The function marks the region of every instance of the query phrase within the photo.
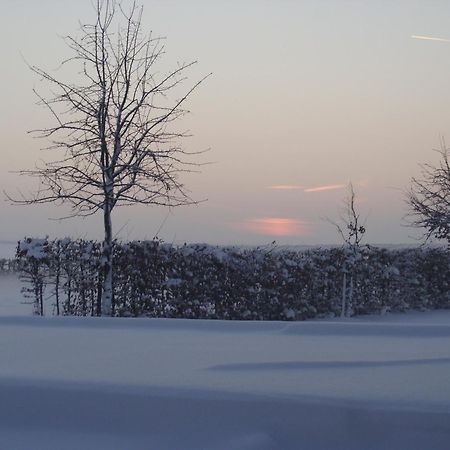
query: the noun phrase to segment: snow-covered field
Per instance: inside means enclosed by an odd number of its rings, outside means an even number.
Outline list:
[[[9,274],[0,273],[0,316],[14,316],[12,315],[29,316],[32,314],[32,307],[27,299],[23,298],[21,291],[21,284],[16,274]]]
[[[139,319],[55,318],[27,317],[31,306],[18,303],[21,310],[0,306],[0,450],[61,450],[65,449],[120,450],[148,449],[161,450],[323,450],[414,449],[421,450],[448,449],[450,440],[450,311],[442,311],[345,320],[301,322],[235,322]],[[6,298],[19,297],[10,279],[9,289],[1,278],[0,293],[10,291]]]
[[[13,241],[10,241],[0,240],[0,258],[5,258],[10,259],[14,258],[15,252],[16,252],[17,242]]]

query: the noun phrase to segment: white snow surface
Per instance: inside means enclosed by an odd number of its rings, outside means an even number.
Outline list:
[[[18,275],[14,273],[0,273],[0,316],[13,316],[17,315],[24,316],[30,316],[32,313],[31,299],[25,299],[21,293],[22,285],[18,278]]]
[[[2,314],[0,320],[0,450],[60,450],[64,449],[121,450],[149,449],[164,450],[365,450],[375,449],[436,450],[450,449],[450,310],[352,319],[303,322],[237,322],[154,319],[68,318],[45,318]]]

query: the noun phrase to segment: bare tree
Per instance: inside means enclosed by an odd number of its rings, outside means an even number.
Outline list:
[[[102,314],[110,314],[112,310],[113,284],[113,238],[111,213],[116,206],[136,204],[174,206],[192,203],[179,179],[180,172],[189,170],[185,157],[187,153],[180,145],[180,140],[188,133],[175,130],[172,124],[187,112],[184,108],[185,101],[203,80],[186,89],[172,102],[166,94],[179,92],[186,72],[195,62],[179,64],[175,69],[164,74],[157,71],[156,65],[164,53],[163,41],[142,31],[142,8],[133,4],[128,13],[113,0],[97,0],[95,23],[82,25],[80,37],[66,37],[66,42],[72,54],[62,65],[76,64],[77,83],[66,82],[35,66],[31,66],[32,70],[50,85],[52,94],[48,96],[37,94],[41,104],[48,108],[54,119],[54,125],[48,128],[33,130],[37,135],[52,140],[49,148],[59,151],[61,156],[55,161],[45,162],[31,170],[25,170],[20,173],[40,178],[41,186],[36,195],[13,200],[21,204],[66,203],[72,208],[68,217],[92,215],[100,210],[103,215],[104,237],[103,249],[104,273],[102,300]]]
[[[351,314],[353,303],[354,273],[354,268],[358,258],[360,245],[366,231],[365,226],[361,218],[361,215],[357,208],[356,197],[352,182],[348,184],[348,193],[344,203],[344,207],[339,221],[328,220],[336,229],[344,242],[346,253],[346,257],[342,268],[343,272],[342,298],[341,305],[341,318]]]
[[[440,159],[437,165],[425,164],[421,165],[421,174],[420,178],[412,178],[411,187],[407,194],[407,199],[410,209],[410,221],[411,225],[425,229],[425,237],[427,240],[432,237],[447,240],[448,247],[450,250],[450,150],[446,147],[444,139],[441,139],[441,144],[440,149],[436,150],[440,155]]]

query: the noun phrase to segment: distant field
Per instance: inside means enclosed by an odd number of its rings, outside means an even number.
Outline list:
[[[17,244],[17,242],[13,241],[4,241],[0,240],[0,258],[14,258]]]
[[[0,316],[22,316],[26,315],[28,316],[32,314],[32,305],[23,303],[26,302],[21,293],[21,284],[16,274],[0,274]]]

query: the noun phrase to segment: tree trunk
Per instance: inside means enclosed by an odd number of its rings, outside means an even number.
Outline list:
[[[42,281],[39,285],[39,293],[40,311],[40,315],[43,316],[44,316],[44,312],[43,295],[43,283]]]
[[[350,283],[348,299],[347,304],[348,304],[347,311],[347,316],[350,317],[353,315],[353,292],[354,280],[353,273],[350,278]]]
[[[97,284],[96,302],[95,313],[96,316],[101,316],[102,308],[101,306],[102,304],[103,281],[103,276],[102,267],[100,267],[99,270]]]
[[[341,313],[341,318],[345,317],[346,315],[346,302],[347,282],[347,278],[346,273],[344,270],[343,279],[342,294]]]
[[[67,315],[71,315],[72,313],[71,303],[72,285],[72,276],[68,271],[67,274],[67,297],[66,301],[65,314]]]
[[[60,263],[59,258],[58,256],[55,284],[55,293],[56,311],[56,315],[59,316],[60,314],[60,301],[59,296],[60,276]]]
[[[61,262],[61,253],[60,242],[58,239],[57,243],[57,247],[56,250],[57,254],[56,263],[55,289],[56,314],[58,317],[60,314],[60,299],[59,292],[60,284]]]
[[[104,231],[105,233],[103,245],[103,266],[104,272],[103,281],[102,302],[101,300],[102,308],[102,315],[109,316],[112,314],[112,306],[113,288],[112,284],[113,278],[113,262],[112,239],[112,233],[111,210],[107,201],[104,210]]]

